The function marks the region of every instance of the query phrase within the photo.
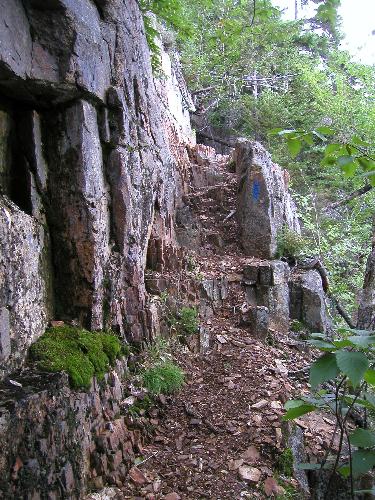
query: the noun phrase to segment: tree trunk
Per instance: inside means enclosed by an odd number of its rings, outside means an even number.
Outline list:
[[[370,330],[375,330],[375,218],[374,216],[373,229],[372,250],[368,258],[365,273],[364,284],[359,306],[357,327],[361,329]]]

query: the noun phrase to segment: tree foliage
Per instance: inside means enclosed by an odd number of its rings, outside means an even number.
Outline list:
[[[318,464],[300,464],[300,469],[318,469],[325,468],[331,470],[331,479],[337,472],[345,478],[350,478],[350,498],[355,499],[354,480],[372,469],[375,465],[375,432],[369,427],[368,412],[375,412],[375,398],[372,392],[375,386],[375,332],[347,329],[338,330],[332,338],[321,334],[312,334],[309,344],[324,353],[313,362],[310,368],[310,378],[311,394],[286,403],[284,420],[292,420],[312,411],[322,411],[331,414],[337,422],[331,440],[338,434],[339,438],[338,450],[336,455],[329,449],[322,462]],[[364,428],[357,426],[355,430],[351,430],[352,424],[351,418],[354,411],[364,416]],[[349,451],[349,457],[345,449],[344,443]]]

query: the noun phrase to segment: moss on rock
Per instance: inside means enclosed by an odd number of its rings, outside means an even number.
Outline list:
[[[47,329],[43,336],[36,341],[30,348],[30,358],[35,361],[40,369],[52,372],[67,371],[71,385],[74,389],[86,389],[90,387],[93,376],[102,379],[109,368],[122,353],[120,341],[115,335],[105,332],[93,333],[80,328],[66,325]]]
[[[293,475],[293,466],[294,462],[293,453],[291,449],[289,448],[285,448],[283,452],[281,454],[278,459],[277,466],[278,469],[281,474],[287,477],[292,477]]]

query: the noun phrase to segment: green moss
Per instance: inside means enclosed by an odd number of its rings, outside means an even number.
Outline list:
[[[103,378],[104,374],[108,371],[109,365],[114,363],[115,359],[121,356],[121,344],[117,337],[113,334],[104,332],[94,333],[78,328],[67,325],[48,329],[44,335],[33,344],[30,349],[30,356],[37,364],[40,369],[52,372],[66,371],[68,373],[71,385],[74,389],[89,389],[94,374],[99,379]]]
[[[170,394],[180,389],[184,382],[184,372],[176,365],[169,361],[165,361],[143,371],[141,375],[144,387],[153,395],[162,394]]]
[[[292,450],[289,448],[285,448],[284,450],[278,458],[277,467],[280,473],[281,474],[287,477],[292,477],[293,473],[293,466],[294,460]]]
[[[299,333],[303,331],[304,329],[304,324],[298,320],[294,319],[294,321],[293,319],[290,326],[290,330],[295,333]]]

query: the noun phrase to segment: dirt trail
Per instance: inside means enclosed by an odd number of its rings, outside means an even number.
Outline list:
[[[286,476],[277,464],[286,445],[286,424],[282,423],[283,405],[292,394],[306,388],[306,369],[310,356],[301,347],[301,343],[290,335],[273,330],[265,342],[253,337],[248,327],[239,327],[238,312],[244,299],[240,284],[244,265],[254,259],[242,254],[237,239],[237,230],[235,216],[237,184],[235,174],[229,172],[226,163],[216,162],[215,168],[222,176],[222,182],[210,187],[193,190],[188,199],[196,218],[204,229],[202,247],[195,257],[199,265],[199,273],[204,277],[226,277],[229,283],[228,294],[223,306],[215,311],[215,315],[201,325],[210,332],[213,342],[212,347],[206,354],[176,353],[177,360],[185,370],[187,382],[183,389],[160,408],[153,410],[152,424],[155,430],[155,437],[152,443],[143,450],[144,462],[138,465],[140,476],[129,483],[125,498],[176,499],[206,499],[277,498],[303,498],[283,495],[285,490],[280,486],[295,488],[298,482]]]

